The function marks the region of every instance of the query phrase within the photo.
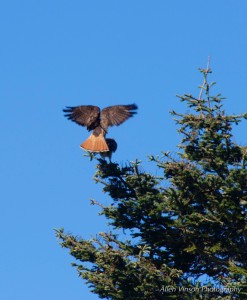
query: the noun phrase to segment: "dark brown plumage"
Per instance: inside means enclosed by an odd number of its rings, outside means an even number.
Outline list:
[[[117,149],[117,144],[115,140],[111,138],[107,138],[105,139],[109,149],[109,151],[104,152],[100,152],[101,157],[102,157],[104,160],[107,156],[111,162],[112,153],[116,151]]]
[[[90,105],[86,105],[74,107],[68,107],[64,109],[65,115],[68,119],[73,121],[82,126],[85,126],[89,131],[93,131],[89,138],[81,144],[82,148],[88,151],[95,152],[110,152],[109,147],[105,138],[109,126],[118,126],[124,122],[129,118],[136,114],[137,107],[134,103],[130,105],[121,105],[111,106],[104,108],[101,112],[99,107]]]

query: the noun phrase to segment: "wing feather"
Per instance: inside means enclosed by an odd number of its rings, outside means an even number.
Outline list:
[[[100,124],[106,131],[109,126],[114,126],[114,125],[118,126],[124,122],[129,118],[136,114],[137,106],[136,104],[131,104],[129,105],[122,105],[110,106],[105,108],[101,111],[100,118]]]
[[[84,106],[70,107],[65,107],[67,108],[62,111],[65,112],[65,117],[66,117],[70,120],[82,126],[86,126],[89,131],[92,130],[98,126],[99,126],[100,122],[100,111],[99,107],[90,105],[82,105]]]

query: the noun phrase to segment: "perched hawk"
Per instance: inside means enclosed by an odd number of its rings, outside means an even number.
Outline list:
[[[116,151],[117,149],[117,144],[115,140],[111,138],[107,138],[105,139],[109,149],[109,151],[105,152],[100,152],[101,157],[102,157],[104,160],[107,156],[111,162],[112,153]]]
[[[110,157],[111,153],[116,151],[117,147],[116,141],[112,139],[106,139],[105,137],[108,131],[108,127],[116,125],[117,126],[121,124],[129,118],[136,114],[137,107],[134,103],[130,105],[121,105],[111,106],[104,108],[101,112],[99,107],[90,105],[86,105],[74,107],[68,107],[64,109],[65,115],[68,119],[73,121],[82,126],[86,127],[88,131],[92,131],[92,133],[87,140],[83,142],[80,146],[84,149],[91,152],[98,152],[100,153],[105,152],[106,156]],[[109,154],[108,156],[107,151]]]

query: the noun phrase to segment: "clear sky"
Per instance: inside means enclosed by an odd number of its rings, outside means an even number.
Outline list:
[[[196,68],[206,66],[208,54],[211,56],[211,66],[214,72],[210,79],[218,83],[214,90],[227,97],[225,105],[227,113],[247,112],[246,82],[247,52],[247,0],[214,0],[202,1],[194,0],[120,1],[46,0],[40,1],[10,0],[1,2],[0,9],[1,44],[0,49],[0,90],[1,112],[0,120],[1,150],[0,162],[1,206],[0,215],[1,236],[0,275],[0,298],[6,300],[98,299],[97,295],[92,294],[70,265],[73,259],[56,241],[53,228],[64,227],[66,231],[88,238],[97,233],[108,229],[104,218],[98,216],[99,209],[90,205],[91,198],[110,204],[110,199],[101,193],[101,186],[92,181],[96,162],[90,162],[79,147],[89,134],[85,129],[65,119],[61,110],[66,106],[89,104],[104,107],[110,105],[136,103],[139,107],[138,114],[121,126],[110,130],[109,137],[114,137],[118,143],[118,150],[112,159],[119,162],[142,159],[145,169],[156,172],[154,166],[148,162],[147,155],[169,150],[175,151],[180,138],[169,111],[173,109],[179,112],[186,112],[187,108],[176,98],[176,94],[190,93],[199,94],[197,87],[203,81]],[[246,124],[242,123],[235,130],[237,143],[246,144]]]

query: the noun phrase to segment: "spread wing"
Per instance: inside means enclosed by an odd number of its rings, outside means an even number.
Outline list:
[[[117,126],[121,124],[129,118],[136,114],[137,106],[138,105],[132,104],[130,105],[122,105],[110,106],[105,108],[101,111],[100,118],[100,124],[106,131],[109,126],[113,126],[115,125]]]
[[[72,107],[67,107],[63,110],[65,113],[65,117],[82,126],[86,126],[89,131],[97,127],[100,123],[100,111],[99,107],[90,105],[86,105],[82,106]]]

